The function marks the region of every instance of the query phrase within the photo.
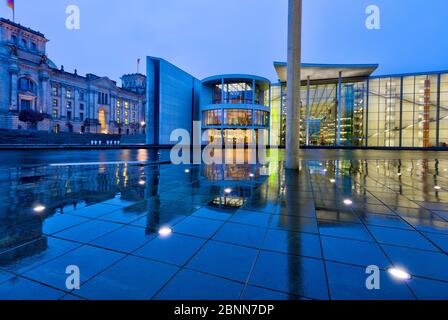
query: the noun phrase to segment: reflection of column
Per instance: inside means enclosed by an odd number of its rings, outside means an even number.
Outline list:
[[[161,203],[159,197],[155,196],[159,194],[160,174],[160,166],[155,167],[151,166],[145,166],[144,172],[145,172],[146,183],[145,188],[145,200],[148,205],[147,221],[146,219],[147,232],[150,233],[154,232],[160,225],[160,219],[161,221],[160,213]]]
[[[18,110],[18,78],[19,68],[15,62],[9,66],[9,71],[11,79],[11,83],[10,102],[10,110]]]
[[[287,111],[286,156],[286,169],[298,169],[298,154],[300,146],[300,128],[299,124],[300,116],[300,101],[301,63],[301,35],[302,13],[302,0],[289,0],[288,35],[288,49],[287,92]]]

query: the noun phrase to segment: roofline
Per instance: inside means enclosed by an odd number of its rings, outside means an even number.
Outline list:
[[[327,64],[307,63],[302,63],[301,65],[302,67],[333,68],[378,68],[380,64]],[[287,63],[285,62],[274,61],[274,67],[281,66],[287,66]]]
[[[43,38],[48,41],[43,33],[39,32],[27,27],[23,26],[8,19],[2,18],[0,18],[0,22],[11,25],[22,30],[30,33]]]
[[[269,79],[259,76],[247,74],[223,74],[221,75],[217,75],[208,77],[202,80],[202,83],[205,83],[217,80],[226,79],[244,79],[257,80],[271,85],[271,81]]]

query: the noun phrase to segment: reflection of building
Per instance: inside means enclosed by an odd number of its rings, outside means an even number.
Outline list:
[[[259,129],[269,129],[269,103],[270,81],[259,77],[243,75],[225,75],[207,78],[201,83],[203,84],[201,97],[202,129],[207,130],[208,136],[205,142],[216,143],[222,143],[243,144],[256,143],[259,131]]]
[[[63,67],[59,68],[46,56],[46,45],[48,41],[43,34],[7,20],[0,17],[0,77],[2,85],[0,87],[0,129],[26,129],[29,124],[19,121],[19,112],[26,110],[36,111],[43,115],[44,120],[37,124],[37,130],[52,132],[77,132],[120,133],[124,134],[141,133],[144,115],[146,76],[139,74],[131,74],[122,76],[123,88],[118,87],[115,82],[106,77],[101,77],[91,74],[84,76],[64,71]]]
[[[433,72],[418,74],[408,74],[388,76],[370,76],[376,69],[378,65],[326,65],[304,64],[302,72],[301,144],[315,146],[401,147],[413,147],[422,148],[439,146],[444,147],[448,146],[448,72]],[[286,63],[274,63],[280,83],[271,86],[271,143],[285,146],[286,128]]]

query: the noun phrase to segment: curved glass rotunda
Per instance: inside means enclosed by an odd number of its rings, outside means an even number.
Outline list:
[[[251,144],[257,142],[261,134],[268,143],[270,118],[270,80],[261,77],[249,75],[220,75],[207,78],[202,81],[201,108],[201,121],[203,133],[203,143]]]

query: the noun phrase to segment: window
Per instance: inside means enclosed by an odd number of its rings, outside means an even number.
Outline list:
[[[37,46],[35,42],[32,42],[32,46],[31,44],[32,48],[32,50],[35,51],[37,51]]]
[[[109,103],[109,95],[104,93],[98,93],[98,104],[102,104],[104,105]]]
[[[17,44],[17,36],[16,35],[12,35],[11,38],[11,42],[14,42],[12,43]]]
[[[119,118],[116,119],[117,124],[120,124],[121,123],[121,119]]]
[[[225,125],[234,126],[251,126],[252,124],[252,111],[250,110],[234,109],[228,109],[224,111],[224,123]]]
[[[58,107],[58,99],[53,99],[53,105],[54,107]]]
[[[204,111],[203,114],[203,125],[208,126],[222,125],[221,124],[222,114],[222,110],[210,110],[208,111]]]
[[[53,109],[53,118],[58,118],[58,110],[57,109]]]
[[[119,100],[117,100],[117,107],[121,107],[121,101]]]
[[[31,108],[31,100],[27,100],[23,99],[20,102],[21,110],[30,110]]]
[[[129,123],[129,119],[126,118],[125,120],[125,124],[128,125]]]
[[[24,39],[22,39],[22,46],[25,48],[29,47],[28,46],[28,44],[26,40]]]
[[[84,110],[84,105],[82,102],[80,105],[80,110]]]
[[[117,115],[121,115],[121,110],[119,109],[117,109]]]
[[[52,86],[52,93],[54,96],[58,96],[59,90],[60,89],[56,86]]]
[[[68,111],[67,114],[67,119],[70,120],[71,120],[72,116],[72,112],[70,111]]]
[[[129,103],[127,102],[125,102],[125,109],[129,109]]]
[[[19,81],[19,90],[23,91],[27,91],[34,92],[35,87],[33,81],[27,78],[20,78]]]
[[[82,91],[80,91],[79,94],[79,99],[82,101],[86,100],[85,99],[85,93]]]
[[[80,113],[79,117],[80,121],[84,121],[84,113]]]
[[[67,101],[67,106],[66,104],[67,109],[71,109],[72,107],[72,102],[71,101]]]
[[[66,98],[68,99],[72,99],[72,90],[71,89],[67,89],[66,92]]]

